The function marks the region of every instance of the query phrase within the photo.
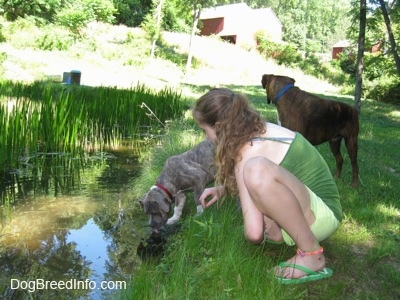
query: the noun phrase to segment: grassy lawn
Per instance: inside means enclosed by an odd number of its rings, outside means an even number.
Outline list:
[[[284,245],[252,245],[246,241],[243,234],[242,217],[236,206],[236,199],[231,198],[222,205],[209,208],[199,218],[194,218],[195,206],[189,197],[178,232],[169,236],[166,253],[161,259],[142,263],[133,277],[130,289],[121,294],[121,299],[309,299],[398,299],[400,295],[400,207],[398,187],[400,183],[400,155],[398,149],[400,145],[400,108],[370,100],[363,100],[360,121],[359,150],[360,186],[357,190],[351,188],[351,167],[343,144],[342,149],[345,161],[342,177],[337,180],[345,217],[340,227],[332,237],[322,243],[326,253],[327,265],[335,271],[332,278],[307,284],[284,286],[277,283],[269,269],[294,255],[295,248]],[[155,180],[167,156],[187,150],[202,138],[190,117],[172,124],[163,147],[154,149],[142,160],[152,172],[145,171],[134,184],[135,196],[140,197]],[[274,106],[266,104],[264,93],[259,86],[227,86],[247,94],[257,109],[272,122],[276,122],[276,111]],[[327,143],[317,147],[334,171],[334,160]],[[332,99],[352,103],[352,98],[325,96]],[[199,94],[207,90],[208,86],[198,86],[192,89]]]

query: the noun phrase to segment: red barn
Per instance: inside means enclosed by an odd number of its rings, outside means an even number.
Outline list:
[[[281,41],[282,35],[282,24],[271,8],[252,9],[245,3],[237,3],[239,4],[234,4],[204,9],[201,14],[200,18],[202,25],[200,35],[206,36],[215,35],[232,43],[244,46],[252,47],[256,47],[255,33],[259,31],[263,31],[274,41]]]
[[[343,40],[338,42],[332,46],[332,59],[339,59],[339,56],[345,49],[350,47],[350,42],[347,40]]]

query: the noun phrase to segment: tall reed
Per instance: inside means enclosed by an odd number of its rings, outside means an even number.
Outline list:
[[[106,147],[118,145],[124,137],[134,137],[140,132],[142,125],[157,128],[164,125],[167,120],[179,117],[183,112],[183,103],[179,94],[168,89],[156,92],[139,85],[134,88],[120,90],[112,87],[92,87],[35,83],[28,85],[10,82],[0,82],[0,180],[2,181],[14,171],[23,169],[26,162],[36,165],[44,162],[43,158],[53,155],[66,155],[73,158],[83,156],[85,152],[97,151],[103,151]]]

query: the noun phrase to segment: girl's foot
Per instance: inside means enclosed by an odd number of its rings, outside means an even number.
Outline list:
[[[282,278],[300,278],[309,274],[297,268],[291,267],[289,265],[298,265],[306,268],[313,271],[318,271],[322,270],[325,266],[325,258],[323,253],[323,249],[321,246],[319,249],[312,251],[308,252],[304,252],[299,249],[297,250],[297,254],[293,257],[285,262],[283,267],[279,266],[275,267],[275,276]]]

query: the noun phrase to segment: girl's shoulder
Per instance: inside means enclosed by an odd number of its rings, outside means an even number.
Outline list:
[[[288,138],[294,138],[295,136],[295,132],[291,130],[273,123],[267,123],[266,128],[266,132],[264,135],[264,137],[273,138],[281,137]]]

